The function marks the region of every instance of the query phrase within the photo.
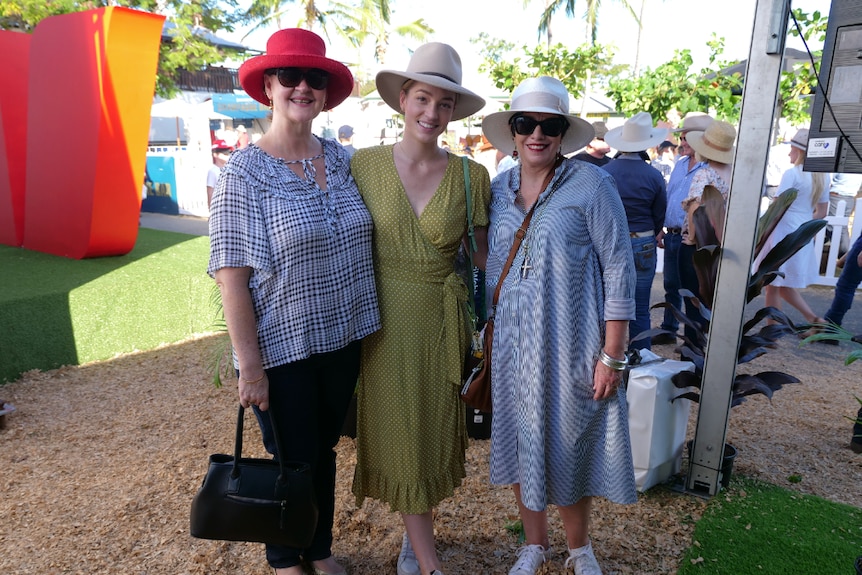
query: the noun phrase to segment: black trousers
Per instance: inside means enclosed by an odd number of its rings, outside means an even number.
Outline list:
[[[266,545],[266,557],[272,568],[284,568],[298,565],[303,559],[310,562],[327,558],[331,555],[336,460],[334,448],[338,443],[350,400],[355,390],[359,371],[360,342],[354,342],[335,352],[314,355],[306,359],[266,370],[269,381],[270,403],[275,406],[284,454],[277,451],[269,416],[261,413],[255,405],[255,410],[266,450],[277,459],[305,462],[311,464],[319,514],[318,524],[311,545],[306,549],[296,549],[275,545]]]

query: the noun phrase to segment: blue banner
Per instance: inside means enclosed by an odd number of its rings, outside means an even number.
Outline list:
[[[231,117],[237,119],[245,119],[266,118],[270,113],[269,108],[246,95],[226,94],[213,94],[212,99],[213,107],[214,111]]]

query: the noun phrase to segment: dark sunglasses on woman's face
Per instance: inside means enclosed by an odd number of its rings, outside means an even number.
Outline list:
[[[556,137],[561,135],[567,127],[568,123],[566,119],[559,117],[554,117],[539,121],[535,120],[534,118],[522,115],[517,115],[512,118],[510,122],[515,132],[520,135],[525,136],[531,135],[537,126],[541,127],[543,134],[549,137]]]
[[[298,87],[304,78],[307,84],[311,89],[318,90],[323,90],[327,87],[329,78],[329,73],[323,70],[314,68],[306,69],[291,67],[286,67],[282,68],[272,69],[267,70],[267,74],[276,74],[279,82],[283,87],[290,88]]]

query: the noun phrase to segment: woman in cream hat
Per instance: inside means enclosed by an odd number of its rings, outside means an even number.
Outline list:
[[[561,82],[548,76],[524,80],[513,93],[510,110],[486,116],[482,129],[492,145],[505,152],[518,151],[519,165],[495,177],[492,187],[486,293],[491,294],[503,276],[495,314],[492,383],[493,408],[490,477],[493,484],[512,485],[527,539],[509,575],[532,575],[551,557],[547,515],[547,505],[557,505],[564,525],[568,555],[565,566],[579,575],[601,575],[589,536],[592,496],[602,496],[619,503],[636,502],[625,393],[621,385],[629,320],[635,319],[635,271],[625,211],[611,175],[595,165],[563,156],[594,139],[594,130],[590,124],[569,113],[569,95]],[[527,230],[512,257],[518,229]]]
[[[461,59],[451,45],[431,43],[420,46],[413,54],[406,71],[384,70],[377,74],[377,89],[385,102],[404,117],[403,139],[398,144],[359,149],[351,161],[353,175],[374,222],[374,261],[383,328],[363,342],[358,400],[357,459],[353,488],[359,506],[366,496],[381,500],[401,514],[406,528],[397,562],[397,575],[442,574],[441,564],[435,549],[432,509],[458,487],[465,475],[466,417],[464,404],[460,401],[461,373],[472,333],[466,306],[469,291],[454,269],[455,258],[467,231],[468,213],[476,230],[476,264],[484,268],[490,187],[488,172],[479,163],[452,155],[437,145],[450,122],[473,115],[483,107],[484,100],[462,86]],[[469,173],[472,210],[467,210],[465,171]]]
[[[272,126],[256,143],[232,153],[214,189],[209,224],[211,251],[208,269],[220,288],[225,319],[232,344],[241,406],[255,408],[267,452],[284,459],[311,464],[319,518],[311,544],[306,550],[267,544],[265,556],[278,575],[302,575],[307,563],[316,575],[342,575],[346,572],[331,556],[336,457],[334,451],[358,377],[360,340],[380,327],[371,250],[372,220],[349,173],[349,155],[337,142],[312,135],[312,122],[322,110],[337,106],[352,92],[352,73],[341,63],[326,57],[323,39],[304,29],[283,29],[270,36],[265,54],[248,59],[239,69],[240,83],[251,97],[272,107]],[[277,453],[269,407],[284,441],[284,453]]]
[[[824,218],[828,212],[830,180],[828,174],[804,171],[803,166],[807,150],[809,130],[804,128],[797,131],[790,141],[789,157],[793,167],[784,172],[779,185],[777,196],[791,189],[797,190],[797,195],[766,241],[754,265],[756,269],[766,254],[785,237],[810,220]],[[766,305],[781,309],[782,299],[798,310],[809,323],[826,323],[825,319],[818,317],[802,296],[799,290],[810,285],[814,271],[819,269],[813,242],[809,242],[779,268],[780,273],[764,288]]]
[[[694,150],[696,161],[706,164],[694,174],[687,198],[681,204],[686,213],[682,231],[682,241],[680,247],[680,259],[687,263],[679,265],[681,287],[688,290],[701,300],[700,286],[693,262],[694,254],[697,248],[694,226],[692,224],[694,211],[700,206],[705,186],[714,186],[726,201],[730,188],[732,165],[735,149],[736,129],[730,124],[721,120],[711,121],[704,131],[689,131],[686,136],[688,145]],[[695,322],[701,323],[705,321],[698,309],[688,298],[684,298],[686,316]],[[685,327],[685,335],[691,338],[696,337],[690,327]]]

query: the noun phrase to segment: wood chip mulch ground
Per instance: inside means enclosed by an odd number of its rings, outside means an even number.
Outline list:
[[[132,574],[139,575],[232,574],[263,575],[269,573],[261,545],[197,540],[188,535],[189,504],[201,481],[210,453],[231,453],[237,402],[232,382],[217,390],[210,382],[211,359],[223,336],[210,336],[96,363],[44,372],[27,372],[20,380],[0,387],[0,399],[17,407],[0,432],[0,574]],[[777,392],[772,401],[758,395],[732,410],[728,438],[739,450],[733,472],[762,479],[782,486],[862,508],[862,456],[849,451],[850,421],[858,408],[853,395],[862,396],[862,365],[843,366],[847,348],[820,345],[798,348],[796,341],[785,341],[780,348],[754,362],[757,370],[779,369],[794,374],[804,382]],[[606,574],[675,574],[683,552],[692,544],[693,527],[707,505],[707,500],[660,486],[642,495],[636,505],[620,506],[597,500],[592,531],[598,557]],[[455,495],[436,510],[437,544],[449,575],[508,573],[520,544],[506,526],[518,515],[509,489],[488,484],[488,441],[472,441],[468,454],[468,477]],[[350,491],[355,454],[352,440],[344,437],[337,448],[339,468],[334,552],[353,575],[393,574],[402,531],[399,517],[374,500],[357,509]],[[557,553],[540,573],[562,573],[565,539],[556,514],[551,513],[552,543]],[[264,456],[256,426],[248,425],[245,441],[249,455]],[[667,357],[673,356],[669,345],[654,350]]]

